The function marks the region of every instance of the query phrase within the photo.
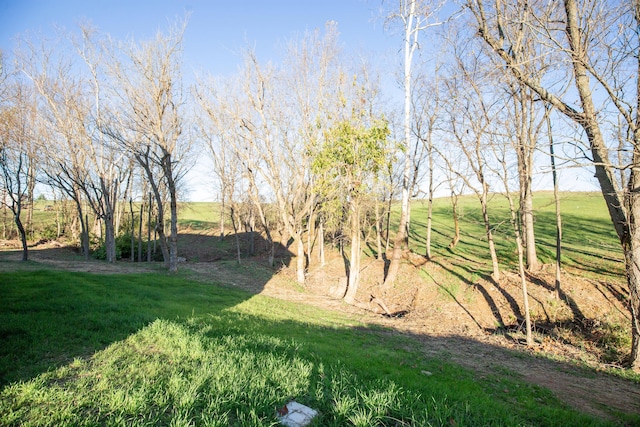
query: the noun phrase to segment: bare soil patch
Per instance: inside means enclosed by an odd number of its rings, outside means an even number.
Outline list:
[[[518,277],[507,272],[498,283],[480,274],[472,274],[473,282],[466,282],[456,275],[453,261],[439,259],[428,263],[423,257],[407,252],[401,268],[398,283],[392,292],[381,293],[380,288],[385,266],[383,259],[363,261],[362,284],[358,294],[360,307],[347,305],[340,299],[330,296],[344,275],[344,261],[338,253],[331,253],[324,267],[311,267],[305,287],[295,284],[295,273],[282,261],[271,273],[268,281],[256,281],[254,271],[265,271],[266,260],[259,257],[243,260],[243,268],[228,268],[234,255],[216,251],[210,241],[214,236],[181,235],[180,243],[187,260],[179,266],[193,279],[240,288],[255,293],[343,312],[369,324],[384,326],[387,333],[413,337],[424,354],[453,361],[484,376],[505,373],[551,390],[563,402],[581,411],[604,418],[616,419],[615,411],[640,415],[640,383],[614,374],[625,361],[609,348],[606,340],[629,333],[630,316],[626,302],[627,291],[622,284],[583,278],[568,270],[563,273],[563,299],[557,299],[552,285],[554,278],[551,269],[544,269],[529,277],[529,296],[536,329],[534,348],[528,348],[523,344],[522,321],[522,298]],[[72,249],[57,242],[43,242],[31,248],[30,263],[21,265],[17,242],[0,242],[0,269],[37,268],[42,264],[61,269],[109,274],[149,271],[164,271],[161,263],[145,263],[85,261]],[[383,316],[382,307],[370,301],[372,295],[383,300],[390,310],[404,315],[392,318]],[[466,266],[470,272],[483,270],[469,261]],[[612,328],[623,329],[616,335],[611,332]]]

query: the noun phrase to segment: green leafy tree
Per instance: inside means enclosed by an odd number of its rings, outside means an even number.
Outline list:
[[[364,201],[371,195],[379,170],[387,164],[387,148],[386,140],[390,133],[387,122],[383,119],[374,121],[368,126],[356,117],[338,123],[324,134],[324,140],[314,157],[312,168],[315,175],[319,194],[330,200],[342,200],[341,205],[350,207],[348,218],[351,240],[351,255],[347,265],[348,285],[344,298],[347,303],[354,304],[360,278],[361,240],[361,224]]]

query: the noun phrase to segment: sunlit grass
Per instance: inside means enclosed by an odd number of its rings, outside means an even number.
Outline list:
[[[624,268],[622,252],[602,196],[597,193],[561,193],[561,208],[563,221],[562,262],[564,268],[569,268],[586,277],[606,277],[617,281],[624,280]],[[486,236],[479,203],[475,196],[464,196],[459,199],[460,228],[461,232],[460,243],[453,249],[449,248],[454,232],[451,203],[447,197],[434,200],[433,217],[432,252],[435,256],[451,260],[455,264],[457,258],[467,264],[474,263],[473,270],[488,276],[491,272],[491,268]],[[513,271],[517,270],[517,254],[508,205],[505,197],[495,194],[489,200],[489,212],[496,249],[501,268]],[[534,193],[534,210],[537,253],[542,263],[555,263],[556,224],[554,199],[551,192]],[[415,201],[412,208],[411,247],[417,253],[425,253],[427,210],[426,202]],[[468,275],[460,270],[461,275]]]
[[[319,411],[314,426],[428,425],[608,425],[562,406],[550,392],[498,373],[490,378],[481,378],[445,360],[421,356],[410,337],[401,337],[334,312],[162,274],[108,276],[52,271],[0,273],[0,334],[2,341],[1,355],[0,426],[35,425],[65,426],[86,425],[143,426],[147,425],[260,426],[277,424],[275,409],[294,399]]]

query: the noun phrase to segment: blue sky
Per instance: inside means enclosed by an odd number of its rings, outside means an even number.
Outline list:
[[[108,33],[118,39],[130,37],[138,39],[148,38],[158,31],[167,28],[168,24],[191,13],[185,36],[185,66],[198,70],[206,70],[214,74],[226,74],[236,71],[239,61],[238,51],[249,45],[254,47],[260,58],[273,59],[282,42],[306,31],[324,27],[325,23],[330,20],[337,21],[341,40],[346,49],[363,52],[379,58],[395,56],[401,44],[397,37],[384,31],[382,18],[378,18],[382,0],[162,0],[0,0],[0,49],[10,52],[16,36],[27,31],[51,35],[53,25],[61,26],[70,31],[76,31],[79,22],[89,21],[102,32]]]

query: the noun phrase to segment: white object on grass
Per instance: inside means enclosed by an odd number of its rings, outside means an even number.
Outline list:
[[[294,401],[291,401],[285,405],[287,409],[287,413],[281,416],[278,416],[280,423],[287,427],[304,427],[311,423],[312,419],[317,415],[317,411],[313,409]]]

